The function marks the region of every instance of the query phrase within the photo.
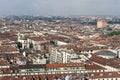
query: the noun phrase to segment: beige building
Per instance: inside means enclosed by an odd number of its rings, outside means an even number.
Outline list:
[[[103,28],[107,26],[107,23],[104,21],[98,21],[97,24],[97,28]]]

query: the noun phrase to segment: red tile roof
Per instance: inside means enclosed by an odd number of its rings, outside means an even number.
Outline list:
[[[55,64],[46,64],[46,68],[58,68],[71,67],[83,67],[85,65],[82,63],[58,63],[60,64],[57,63]]]
[[[0,51],[3,52],[11,52],[18,51],[18,49],[12,46],[0,46]]]
[[[90,72],[92,73],[88,73],[88,77],[95,79],[102,78],[120,78],[120,74],[117,73],[119,72]]]
[[[88,70],[103,70],[106,69],[102,67],[93,63],[88,64],[90,63],[87,64],[85,65],[85,69]]]

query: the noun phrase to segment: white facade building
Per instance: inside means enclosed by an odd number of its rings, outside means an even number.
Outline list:
[[[72,58],[78,58],[78,56],[73,52],[75,51],[71,50],[60,48],[56,47],[58,48],[52,48],[50,54],[50,62],[53,63],[66,63],[70,62]]]

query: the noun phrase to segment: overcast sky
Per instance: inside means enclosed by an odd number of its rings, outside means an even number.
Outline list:
[[[0,0],[0,15],[66,15],[64,16],[71,15],[120,15],[120,0]]]

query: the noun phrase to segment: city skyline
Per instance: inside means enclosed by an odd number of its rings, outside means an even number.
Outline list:
[[[106,0],[105,1],[101,0],[43,0],[15,0],[11,0],[11,3],[7,0],[0,0],[0,80],[120,80],[120,24],[119,5],[120,1]]]
[[[119,15],[120,13],[119,9],[120,7],[120,1],[118,0],[74,0],[76,1],[72,0],[33,0],[35,1],[31,0],[12,0],[10,3],[9,0],[0,0],[0,15],[45,15],[62,16],[79,15]]]

